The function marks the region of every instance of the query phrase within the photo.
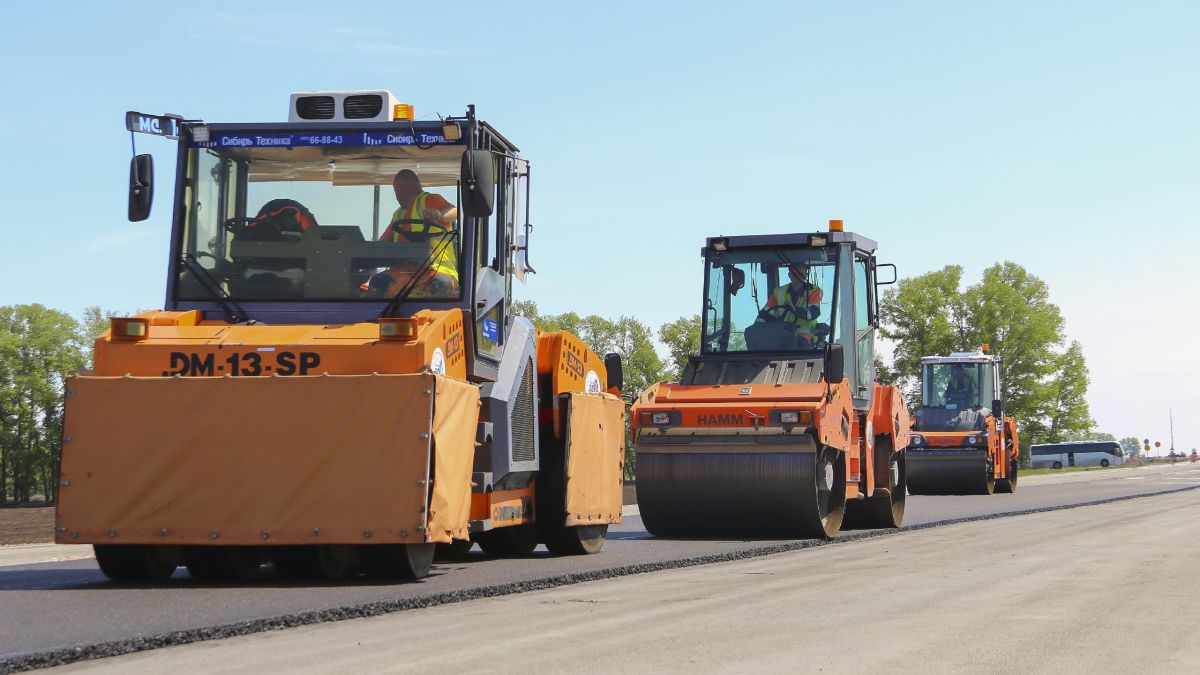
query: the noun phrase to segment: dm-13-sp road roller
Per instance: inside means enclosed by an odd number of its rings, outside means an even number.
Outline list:
[[[911,494],[991,494],[995,492],[1010,493],[1016,491],[1018,476],[1019,439],[1015,419],[1004,415],[1000,374],[1001,357],[990,353],[989,345],[984,344],[977,352],[955,352],[947,356],[922,357],[922,405],[914,415],[914,432],[908,455],[908,487]]]
[[[877,315],[877,285],[895,282],[895,266],[876,264],[876,242],[843,229],[841,221],[832,221],[826,232],[708,238],[702,251],[704,278],[700,355],[691,356],[677,383],[656,383],[641,393],[630,413],[636,444],[636,487],[641,516],[648,531],[657,536],[789,538],[831,538],[844,526],[899,527],[904,514],[909,414],[898,389],[875,382],[873,362]],[[877,279],[878,269],[891,268],[888,282]]]
[[[95,344],[94,371],[68,378],[56,533],[58,544],[93,544],[101,570],[113,580],[165,580],[182,564],[198,580],[250,579],[272,565],[283,578],[424,577],[439,545],[460,551],[476,543],[488,554],[523,555],[542,543],[557,554],[598,552],[612,523],[620,523],[624,425],[619,358],[600,358],[569,332],[541,333],[511,310],[511,284],[528,272],[528,164],[514,144],[473,113],[420,122],[388,91],[293,93],[287,123],[217,123],[130,112],[127,129],[178,141],[165,309],[116,319]],[[147,218],[154,188],[151,155],[135,155],[131,167],[129,219]]]

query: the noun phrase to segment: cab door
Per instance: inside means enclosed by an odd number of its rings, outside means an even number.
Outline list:
[[[495,209],[491,218],[481,218],[476,230],[475,255],[476,274],[472,305],[474,320],[473,342],[474,352],[472,375],[478,380],[495,381],[506,346],[506,326],[508,307],[511,301],[512,243],[518,207],[528,172],[524,161],[508,155],[492,154],[495,165]]]
[[[855,407],[861,410],[871,409],[874,390],[874,340],[877,322],[876,309],[876,291],[873,260],[870,256],[859,253],[853,255],[854,340],[854,360],[851,382]]]

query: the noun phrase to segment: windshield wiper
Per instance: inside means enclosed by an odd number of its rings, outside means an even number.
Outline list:
[[[194,255],[182,253],[181,260],[185,267],[190,271],[212,298],[216,300],[221,306],[227,321],[232,324],[242,323],[248,318],[246,313],[221,287],[217,281],[198,261]]]
[[[448,229],[448,236],[444,236],[440,244],[431,251],[415,272],[411,274],[407,282],[392,298],[379,315],[380,318],[392,317],[415,287],[426,271],[432,268],[433,261],[442,253],[449,244],[458,240],[458,229]]]

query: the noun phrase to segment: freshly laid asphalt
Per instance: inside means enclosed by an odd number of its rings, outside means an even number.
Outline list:
[[[386,585],[370,582],[312,585],[283,584],[269,580],[234,586],[211,586],[192,581],[182,567],[168,583],[154,587],[119,585],[105,580],[92,559],[0,566],[0,672],[23,669],[285,627],[379,614],[659,570],[747,558],[824,545],[814,541],[687,541],[656,539],[644,531],[638,516],[627,516],[623,525],[613,528],[600,555],[559,558],[542,552],[526,559],[490,559],[477,554],[464,561],[439,563],[424,581]],[[905,529],[909,529],[1173,492],[1200,487],[1200,465],[1184,465],[1033,477],[1023,480],[1016,495],[908,497]],[[837,542],[888,535],[888,531],[845,532]]]

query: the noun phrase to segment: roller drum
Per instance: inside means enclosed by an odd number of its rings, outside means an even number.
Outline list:
[[[995,487],[994,472],[990,463],[988,450],[983,449],[915,450],[911,448],[907,451],[907,480],[909,493],[917,495],[955,495],[992,494]]]
[[[823,454],[808,452],[772,453],[768,452],[638,453],[636,484],[640,514],[647,531],[657,536],[780,538],[832,537],[840,527],[845,499],[844,457],[840,453],[828,451]]]

